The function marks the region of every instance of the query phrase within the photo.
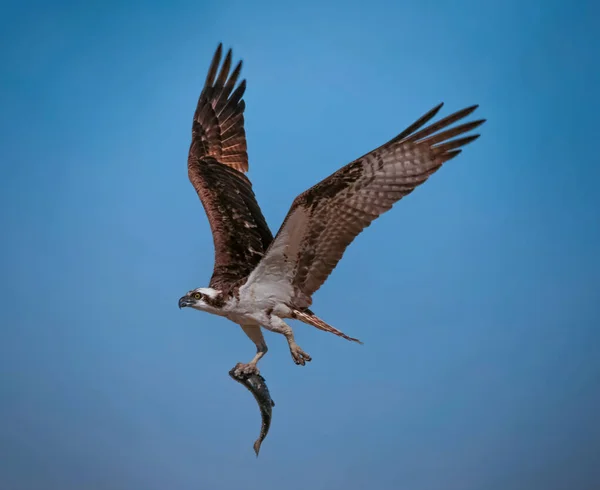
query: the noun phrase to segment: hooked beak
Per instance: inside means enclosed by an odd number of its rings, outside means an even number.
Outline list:
[[[188,296],[184,296],[180,298],[178,304],[180,309],[183,307],[187,307],[193,304],[193,300],[189,297]]]

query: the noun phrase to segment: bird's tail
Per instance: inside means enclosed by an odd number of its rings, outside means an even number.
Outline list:
[[[345,339],[351,341],[363,344],[363,342],[358,339],[350,337],[341,331],[328,324],[319,318],[313,313],[308,309],[301,311],[294,309],[292,318],[296,319],[302,322],[313,326],[320,330],[327,332],[332,333]]]

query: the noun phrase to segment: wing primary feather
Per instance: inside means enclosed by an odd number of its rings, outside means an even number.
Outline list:
[[[478,105],[474,105],[452,114],[429,126],[413,134],[406,138],[406,141],[416,141],[421,140],[445,127],[446,127],[463,118],[470,114],[477,109]]]
[[[222,109],[218,114],[218,116],[221,122],[221,125],[223,125],[235,114],[239,112],[239,103],[244,94],[246,87],[246,80],[242,80],[240,84],[236,89],[230,96],[228,101],[227,101]]]
[[[444,153],[443,154],[441,158],[442,158],[443,163],[444,163],[454,158],[459,155],[462,151],[462,149],[454,149],[456,150],[451,150]]]
[[[248,169],[247,146],[244,125],[244,114],[245,104],[243,99],[247,81],[238,82],[243,64],[241,60],[233,67],[232,49],[228,50],[222,62],[223,47],[220,42],[211,61],[203,88],[200,95],[192,124],[192,140],[188,157],[188,175],[203,205],[211,227],[215,249],[215,262],[210,286],[223,290],[230,288],[249,274],[262,257],[272,240],[272,235],[255,197],[250,181],[244,174]]]
[[[258,205],[249,180],[244,174],[248,169],[244,119],[246,80],[238,81],[243,66],[240,60],[233,69],[232,49],[228,50],[221,66],[223,48],[220,42],[211,62],[195,113],[188,164],[188,173],[209,217],[215,245],[215,265],[210,285],[219,289],[227,288],[250,275],[249,281],[275,281],[273,290],[289,296],[280,299],[295,308],[305,308],[310,305],[312,295],[324,282],[342,257],[347,246],[374,220],[423,183],[446,162],[460,154],[463,147],[477,139],[480,134],[465,134],[483,124],[484,119],[449,127],[473,112],[479,106],[475,105],[463,109],[427,126],[442,108],[443,102],[432,108],[388,142],[347,165],[296,198],[274,240]],[[282,277],[288,278],[291,288],[281,288]]]
[[[230,69],[231,65],[232,55],[232,51],[233,50],[229,49],[225,57],[223,64],[222,64],[219,76],[215,84],[217,86],[221,86],[221,87],[225,86]]]
[[[379,216],[389,210],[398,201],[411,193],[422,184],[446,162],[459,155],[463,147],[478,138],[479,134],[465,134],[484,123],[484,119],[461,124],[454,127],[449,126],[471,114],[478,106],[470,106],[426,126],[441,108],[441,103],[416,120],[390,141],[343,167],[296,198],[293,203],[277,235],[263,258],[252,272],[249,281],[274,281],[273,290],[280,288],[283,276],[289,281],[291,296],[281,298],[286,304],[299,308],[310,306],[312,294],[318,290],[341,259],[348,245]]]
[[[468,132],[476,128],[485,122],[485,120],[476,120],[478,121],[469,122],[430,136],[424,139],[418,141],[419,144],[427,144],[431,146]]]
[[[232,91],[239,77],[241,71],[242,65],[241,60],[236,66],[225,84],[222,92],[221,97],[228,98]]]
[[[209,87],[213,85],[216,76],[222,53],[222,43],[219,43],[214,55],[206,77],[205,87]]]
[[[464,146],[474,141],[480,137],[480,134],[477,134],[469,136],[460,138],[448,141],[447,142],[434,147],[433,148],[437,151],[444,153],[451,150]]]
[[[403,131],[395,137],[392,141],[398,141],[403,139],[408,136],[421,127],[434,117],[439,111],[443,107],[444,103],[442,102],[429,111],[424,115]]]
[[[229,117],[226,124],[223,124],[222,131],[223,136],[228,135],[228,136],[232,133],[236,133],[236,126],[241,119],[243,119],[243,114],[234,114],[230,117]],[[245,104],[243,100],[241,100],[237,110],[243,110],[245,108]]]

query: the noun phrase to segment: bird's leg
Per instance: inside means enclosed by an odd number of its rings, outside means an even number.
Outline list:
[[[257,366],[258,361],[265,355],[268,349],[262,333],[260,325],[240,325],[242,329],[255,344],[257,348],[257,352],[253,359],[248,364],[238,363],[235,368],[235,373],[238,377],[242,374],[248,375],[255,374],[259,374],[259,370]]]
[[[280,318],[273,315],[270,318],[271,320],[269,324],[265,324],[264,327],[271,331],[284,335],[287,339],[291,354],[296,365],[305,365],[306,362],[310,362],[312,358],[298,346],[295,341],[292,328],[288,325]]]

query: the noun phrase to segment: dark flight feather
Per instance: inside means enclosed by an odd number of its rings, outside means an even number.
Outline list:
[[[423,128],[440,110],[442,103],[428,112],[390,141],[347,165],[303,193],[295,199],[282,225],[264,258],[256,269],[255,280],[276,280],[275,267],[280,268],[279,277],[287,277],[294,289],[294,297],[288,299],[290,306],[301,308],[309,306],[314,292],[318,290],[336,266],[348,246],[372,221],[391,208],[393,204],[422,184],[447,161],[458,155],[462,147],[478,138],[478,134],[452,139],[472,130],[485,121],[479,120],[449,128],[454,123],[471,114],[478,106],[465,108]]]
[[[229,49],[219,71],[223,45],[219,44],[212,61],[195,111],[192,129],[192,138],[188,159],[188,175],[202,202],[210,223],[215,247],[215,264],[210,286],[216,289],[225,289],[248,275],[263,256],[273,237],[258,204],[250,180],[243,174],[248,171],[248,158],[243,115],[245,107],[243,97],[246,85],[243,79],[235,89],[241,71],[242,61],[238,63],[230,74],[232,54]]]

